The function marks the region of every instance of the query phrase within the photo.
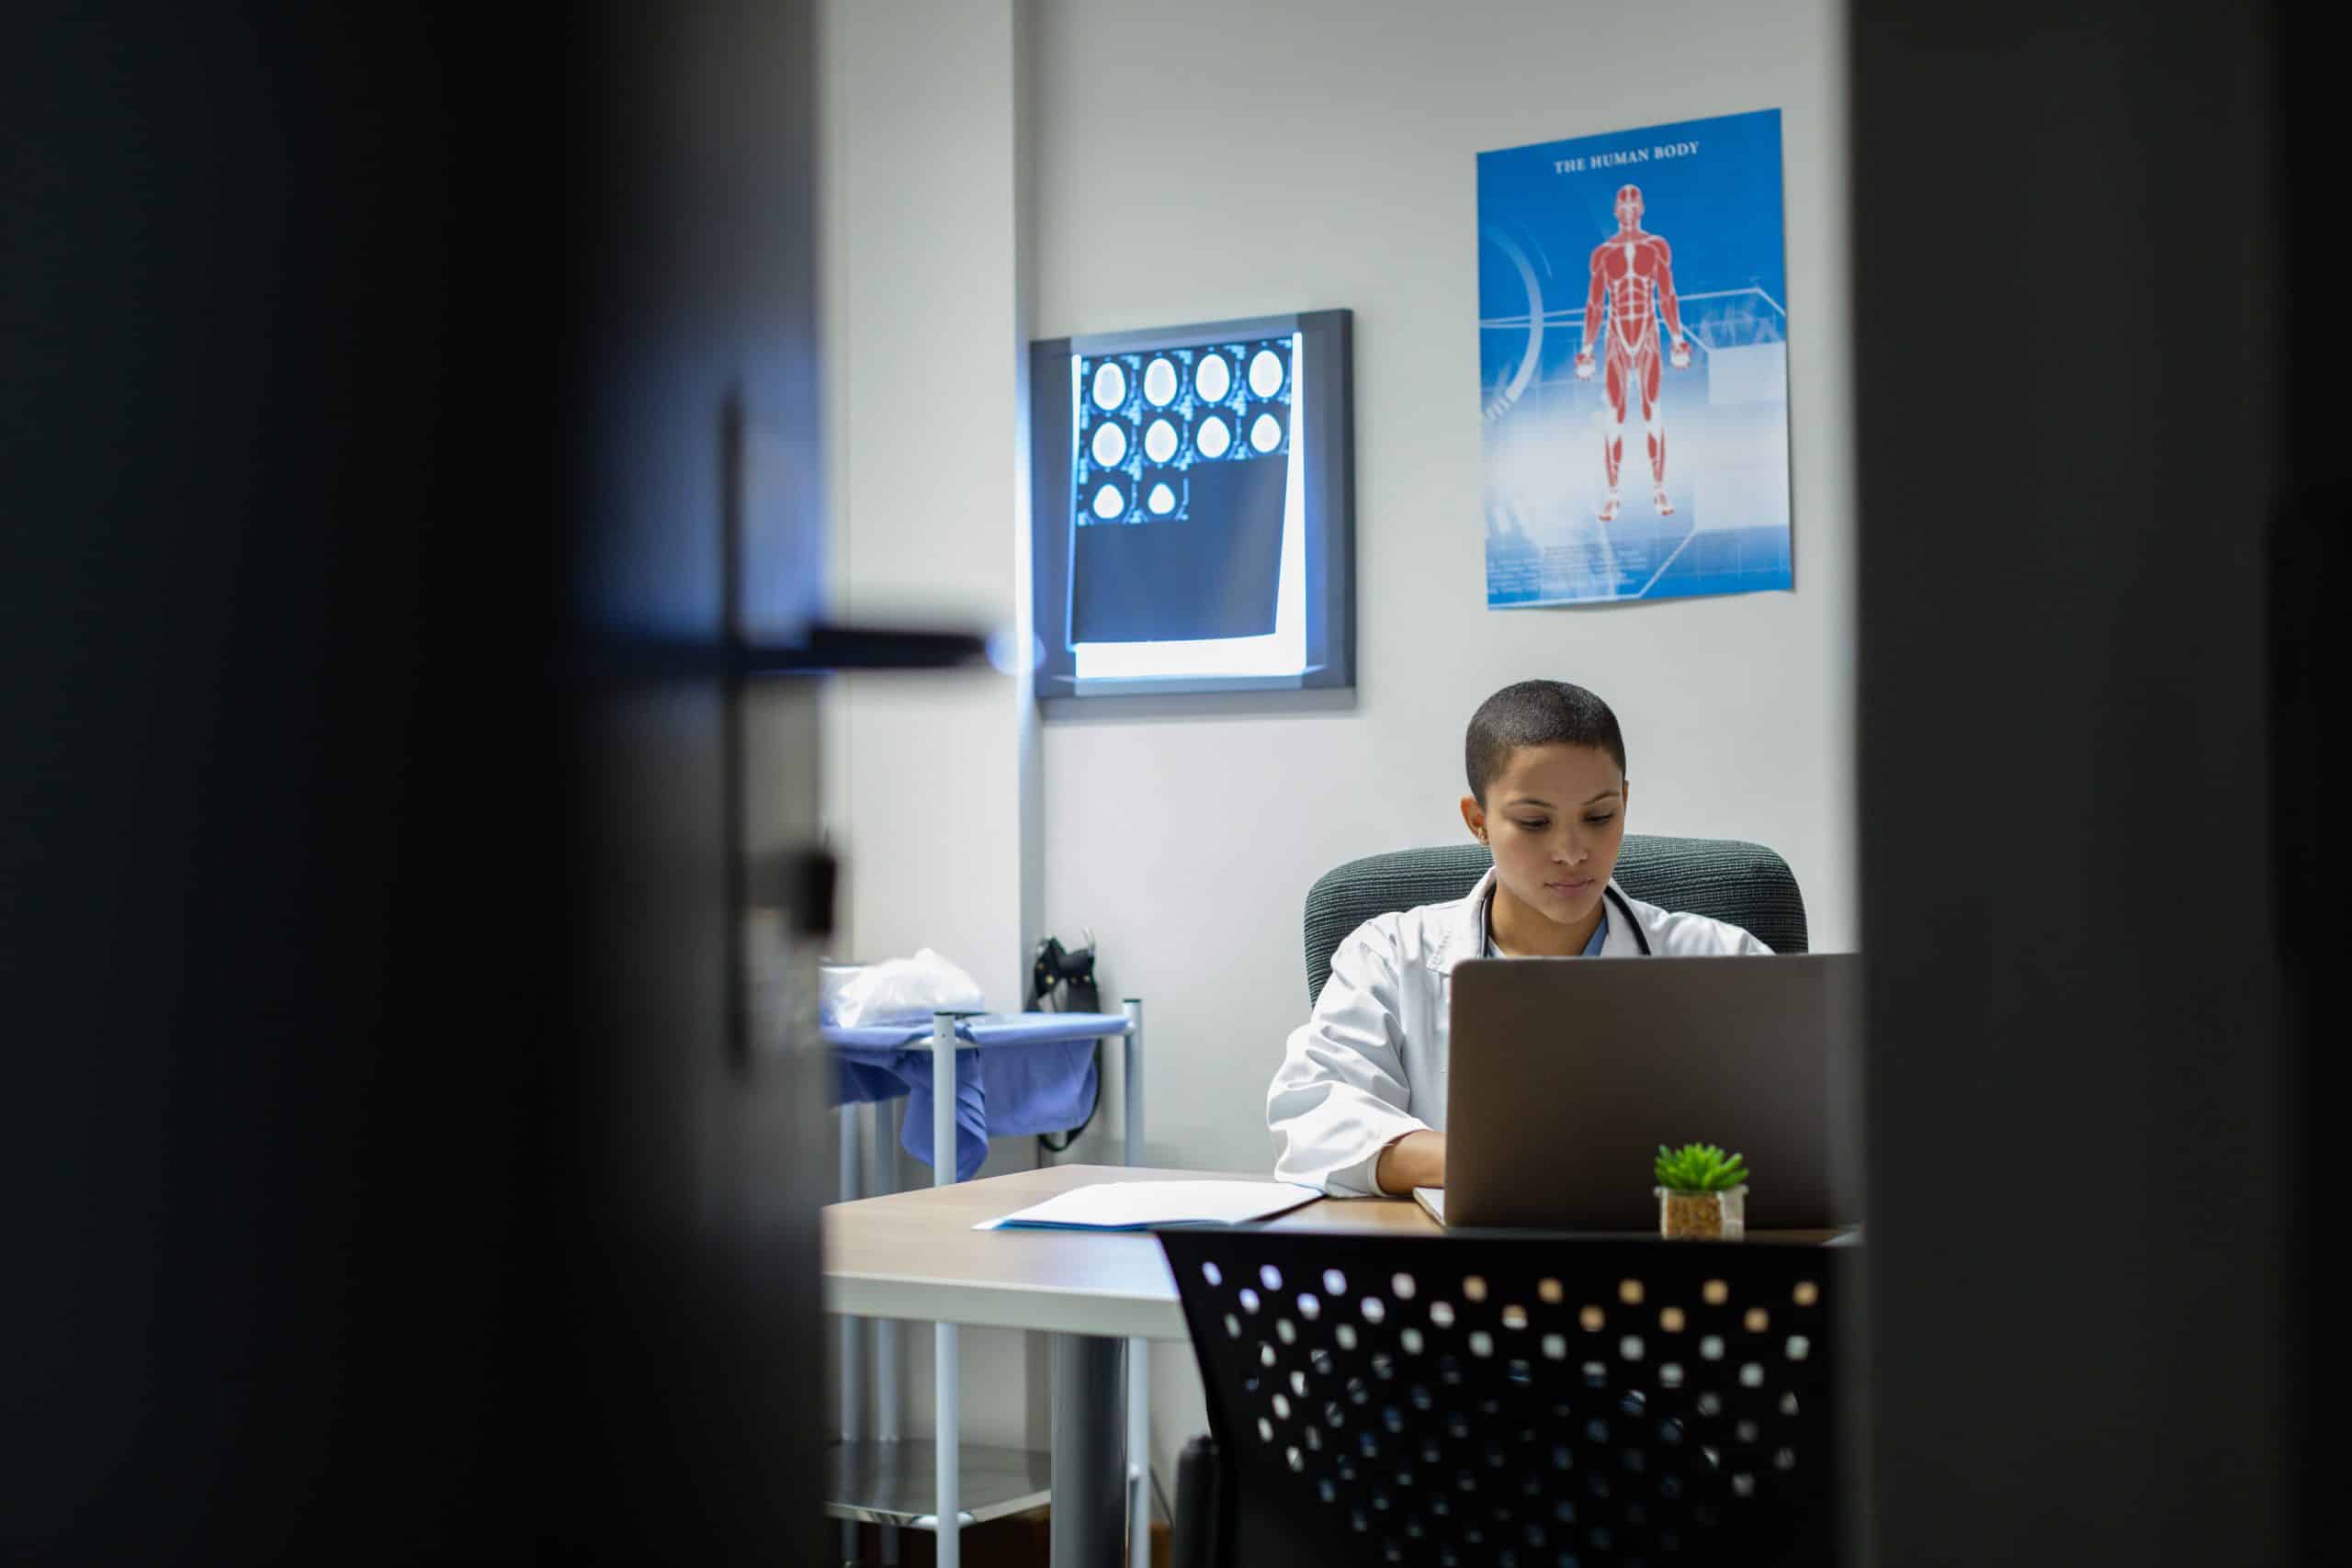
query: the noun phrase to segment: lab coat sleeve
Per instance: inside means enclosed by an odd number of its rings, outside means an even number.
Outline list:
[[[1772,949],[1741,927],[1692,913],[1664,913],[1650,931],[1654,952],[1671,956],[1725,956],[1772,955]]]
[[[1408,1112],[1410,1094],[1403,1060],[1396,932],[1377,919],[1353,932],[1334,953],[1331,972],[1309,1020],[1293,1032],[1270,1089],[1267,1110],[1277,1179],[1316,1186],[1332,1196],[1375,1196],[1374,1172],[1379,1156],[1389,1143],[1427,1124]]]

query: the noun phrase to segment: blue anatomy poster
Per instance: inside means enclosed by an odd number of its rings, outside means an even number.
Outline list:
[[[1480,338],[1487,598],[1490,608],[1785,590],[1792,585],[1781,115],[1767,110],[1480,153],[1477,160]]]

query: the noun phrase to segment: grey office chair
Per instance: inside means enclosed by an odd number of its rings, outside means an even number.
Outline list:
[[[1768,847],[1746,841],[1626,834],[1617,865],[1616,881],[1630,897],[1675,910],[1702,914],[1743,927],[1779,954],[1808,952],[1808,931],[1803,896],[1786,861]],[[1466,843],[1377,854],[1349,862],[1325,874],[1307,893],[1303,931],[1311,1007],[1329,976],[1332,953],[1344,938],[1373,916],[1464,897],[1492,863],[1484,845]]]

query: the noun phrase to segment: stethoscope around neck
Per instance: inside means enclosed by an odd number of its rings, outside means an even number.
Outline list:
[[[1623,914],[1637,945],[1638,954],[1642,956],[1653,956],[1653,950],[1645,931],[1639,919],[1635,918],[1628,902],[1612,883],[1604,885],[1604,899],[1614,903]],[[1487,945],[1492,944],[1491,918],[1491,890],[1487,908],[1482,913],[1481,921],[1486,930]]]
[[[1611,884],[1604,886],[1604,898],[1615,902],[1624,916],[1629,929],[1634,937],[1639,956],[1652,956],[1653,953],[1650,942],[1641,922],[1634,915],[1623,896]]]

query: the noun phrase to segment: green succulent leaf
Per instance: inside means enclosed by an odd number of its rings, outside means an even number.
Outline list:
[[[1689,1192],[1721,1192],[1747,1182],[1749,1174],[1742,1154],[1733,1153],[1727,1156],[1720,1145],[1693,1143],[1676,1150],[1661,1144],[1654,1169],[1658,1184],[1671,1190]]]

